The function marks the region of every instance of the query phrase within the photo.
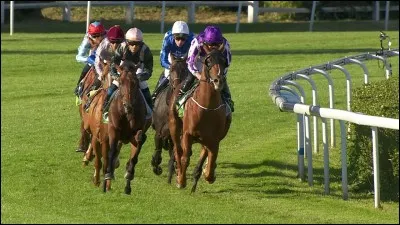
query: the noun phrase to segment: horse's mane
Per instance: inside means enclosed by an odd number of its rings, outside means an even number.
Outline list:
[[[138,65],[133,63],[134,62],[126,60],[121,64],[120,68],[124,71],[129,72],[133,72],[131,73],[135,72],[138,67]]]

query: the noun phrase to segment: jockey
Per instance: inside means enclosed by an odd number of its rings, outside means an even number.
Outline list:
[[[192,75],[187,76],[182,85],[180,91],[178,95],[178,99],[182,96],[189,90],[193,83],[195,77],[200,80],[202,68],[202,61],[206,54],[203,48],[207,48],[208,50],[217,49],[223,44],[224,45],[223,52],[222,52],[225,57],[227,63],[227,67],[225,68],[224,75],[226,78],[231,59],[230,43],[224,38],[219,28],[215,26],[207,26],[204,31],[197,36],[192,42],[189,50],[187,62],[188,68]],[[231,94],[226,80],[223,88],[221,92],[223,99],[228,103],[230,107],[232,112],[234,111],[234,103],[231,98]]]
[[[143,41],[143,35],[141,30],[137,28],[131,28],[126,32],[125,37],[126,41],[124,42],[117,48],[113,62],[116,65],[120,65],[122,60],[127,60],[132,62],[136,64],[140,63],[139,67],[136,72],[136,74],[140,82],[139,84],[142,94],[143,94],[147,104],[151,109],[153,108],[152,104],[151,95],[148,86],[147,80],[152,76],[153,68],[153,57],[152,53],[150,49]],[[112,94],[117,88],[118,84],[113,82],[109,89],[106,101],[108,101],[104,104],[108,103],[109,99]],[[111,75],[115,76],[119,76],[114,66],[111,66]]]
[[[183,21],[176,21],[173,25],[172,30],[167,31],[164,36],[160,53],[160,61],[161,65],[164,69],[164,70],[159,79],[153,94],[152,98],[153,102],[157,96],[160,92],[162,90],[168,85],[169,75],[170,74],[171,56],[170,54],[174,54],[177,57],[184,57],[188,52],[190,44],[194,37],[193,33],[189,31],[188,25]]]
[[[85,65],[82,71],[76,86],[74,93],[78,96],[80,91],[79,89],[79,85],[81,81],[85,76],[89,70],[94,64],[96,50],[101,41],[105,38],[106,31],[103,25],[100,22],[96,21],[89,25],[88,30],[83,39],[79,47],[78,48],[78,52],[76,56],[77,62],[84,63]]]
[[[98,89],[101,86],[103,78],[103,62],[111,63],[115,52],[117,48],[124,40],[124,33],[121,27],[117,25],[115,25],[109,29],[107,33],[107,38],[103,39],[96,51],[96,56],[94,64],[98,79],[95,79],[94,83],[91,87],[89,91]],[[90,101],[88,101],[84,109],[87,110],[90,105]],[[114,79],[113,84],[117,83]]]

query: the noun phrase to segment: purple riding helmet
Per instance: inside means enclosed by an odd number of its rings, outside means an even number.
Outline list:
[[[223,37],[221,32],[219,28],[215,26],[207,26],[204,31],[202,38],[202,42],[209,44],[220,43],[224,42],[223,41]]]

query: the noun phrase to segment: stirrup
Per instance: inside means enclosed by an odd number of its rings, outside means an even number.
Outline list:
[[[104,112],[102,115],[102,122],[104,123],[108,123],[108,112]]]

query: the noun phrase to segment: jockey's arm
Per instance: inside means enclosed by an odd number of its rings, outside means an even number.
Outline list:
[[[166,69],[170,69],[170,63],[168,59],[168,56],[171,50],[170,46],[168,44],[168,36],[164,38],[162,46],[160,53],[160,62],[162,67]]]
[[[83,63],[87,63],[88,55],[90,51],[91,47],[91,46],[88,39],[87,35],[85,35],[79,47],[78,48],[78,52],[76,56],[77,63],[78,62]]]
[[[200,52],[199,51],[199,44],[196,38],[194,39],[193,39],[190,47],[188,53],[187,63],[188,65],[188,70],[195,76],[199,79],[200,72],[196,66],[196,59]]]
[[[145,51],[144,58],[144,63],[143,61],[144,66],[142,75],[140,79],[142,81],[147,80],[152,76],[153,68],[153,57],[152,53],[148,47]]]
[[[227,61],[227,67],[225,69],[224,74],[226,75],[228,69],[230,65],[232,58],[231,49],[230,51],[230,46],[229,42],[225,39],[225,44],[224,49],[225,49],[223,53]]]
[[[103,65],[103,60],[106,59],[107,49],[107,43],[104,39],[100,44],[96,51],[96,56],[94,65],[96,72],[99,76],[100,77],[102,77]]]

